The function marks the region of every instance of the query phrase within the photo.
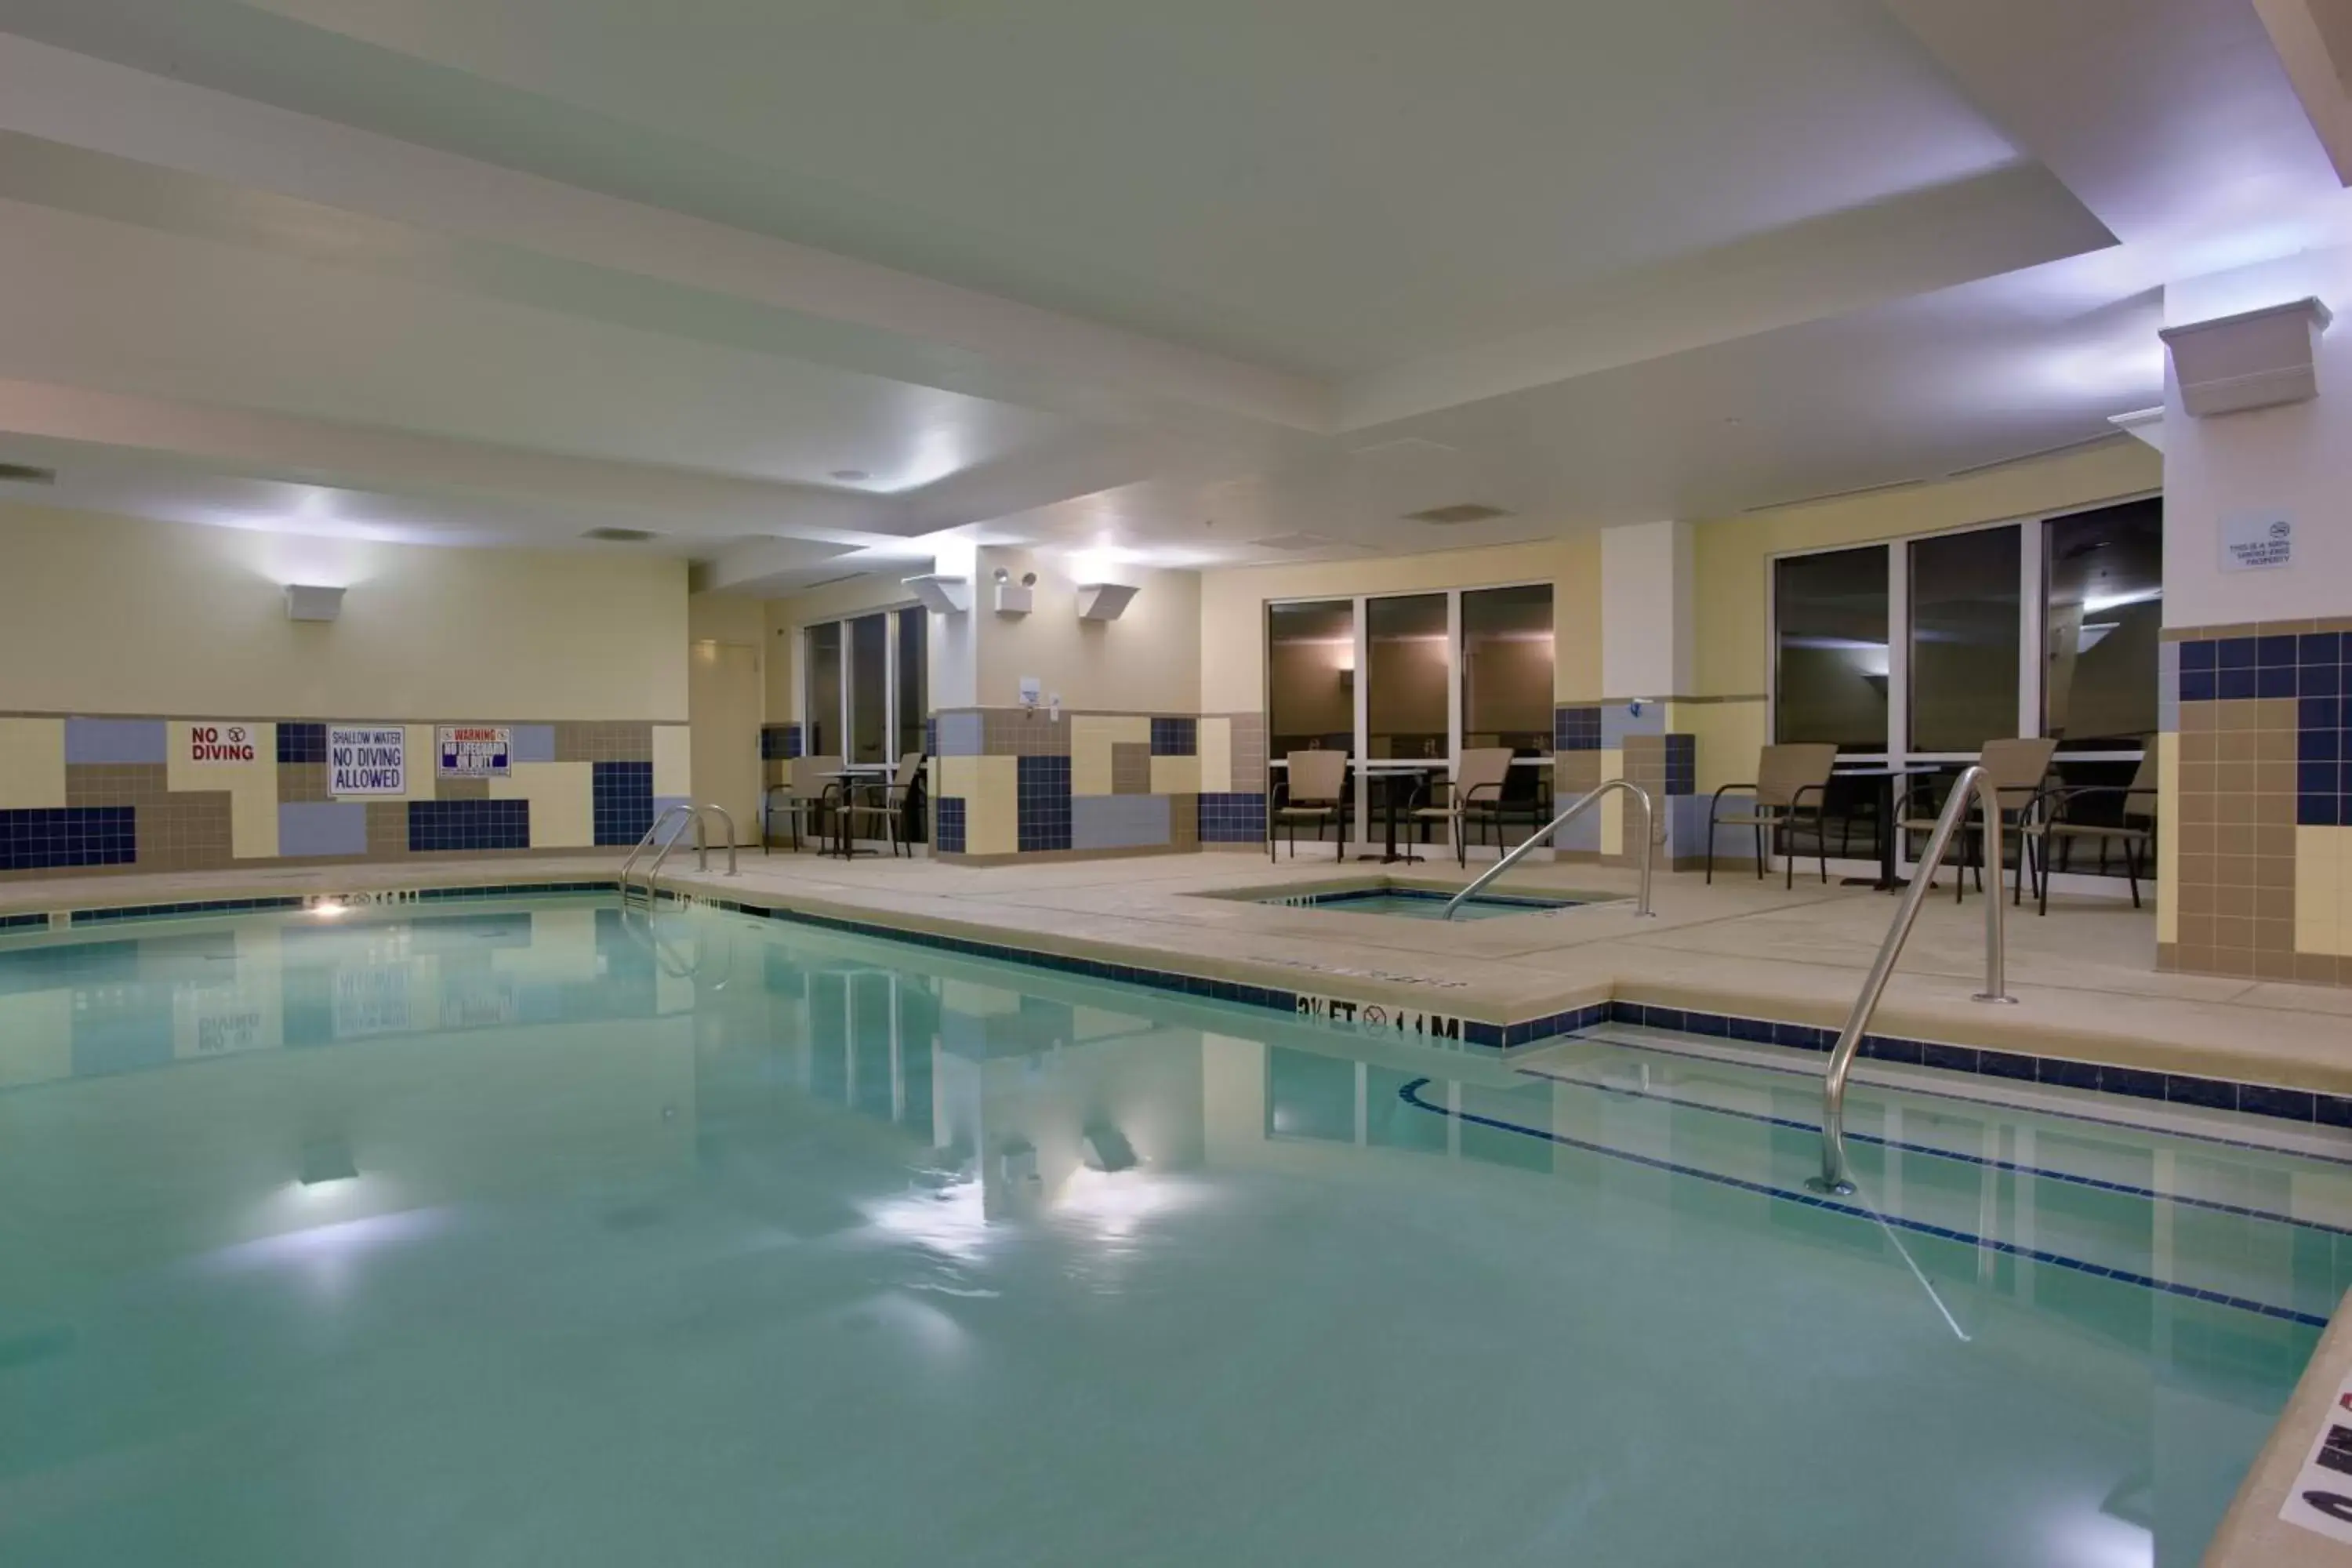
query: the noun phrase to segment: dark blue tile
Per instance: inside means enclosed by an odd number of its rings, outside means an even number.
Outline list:
[[[2100,1069],[2096,1064],[2073,1061],[2061,1058],[2039,1058],[2038,1075],[2040,1082],[2083,1089],[2096,1090],[2099,1086]]]
[[[2217,671],[2216,695],[2219,700],[2226,700],[2255,699],[2260,693],[2260,670],[2250,667],[2225,667]]]
[[[2324,1094],[2314,1094],[2314,1120],[2324,1124],[2340,1127],[2352,1127],[2352,1098]]]
[[[2298,731],[2298,759],[2304,762],[2335,763],[2340,756],[2343,732],[2334,729],[2311,729]]]
[[[2196,639],[2179,642],[2179,669],[2210,671],[2216,665],[2217,644],[2212,639]]]
[[[2292,665],[2262,667],[2257,672],[2256,696],[2264,699],[2294,698],[2297,694],[2300,673],[2297,668]]]
[[[1975,1048],[1926,1041],[1922,1047],[1922,1065],[1941,1069],[1973,1073],[1978,1069],[1979,1052]]]
[[[1869,1036],[1865,1037],[1859,1054],[1875,1060],[1917,1065],[1922,1062],[1923,1047],[1921,1042],[1899,1037]]]
[[[2215,700],[2217,693],[2217,676],[2212,670],[2184,670],[2179,676],[2179,698],[2184,701],[2203,701]]]
[[[2334,732],[2343,728],[2341,721],[2342,700],[2323,696],[2313,696],[2299,700],[2297,707],[2298,731],[2305,732],[2322,731]]]
[[[2221,638],[2216,644],[2216,668],[2222,669],[2256,668],[2258,663],[2258,646],[2256,638],[2250,637]]]
[[[1729,1037],[1746,1042],[1768,1044],[1774,1043],[1776,1030],[1770,1021],[1735,1017],[1727,1020]]]
[[[2298,637],[2297,657],[2299,663],[2307,666],[2335,665],[2341,662],[2341,636],[2335,632],[2304,634]]]
[[[2297,788],[2299,794],[2335,795],[2338,791],[2339,763],[2332,760],[2299,762],[2297,765]]]
[[[277,728],[277,761],[282,764],[305,763],[324,763],[327,760],[327,727],[324,723],[280,721]]]
[[[2298,696],[2336,696],[2341,694],[2343,672],[2340,665],[2304,665],[2299,671]]]
[[[2166,1078],[2162,1073],[2102,1064],[2099,1086],[2101,1092],[2159,1100],[2166,1099]]]
[[[1824,1037],[1824,1032],[1817,1027],[1788,1024],[1776,1024],[1773,1029],[1774,1043],[1786,1047],[1814,1051],[1826,1050],[1835,1037]]]
[[[2265,635],[2257,638],[2256,662],[2260,668],[2292,667],[2299,662],[2298,638],[2293,634],[2284,635]]]
[[[2238,1103],[2238,1086],[2231,1082],[2184,1075],[2166,1075],[2166,1098],[2168,1102],[2188,1104],[2205,1108],[2235,1110]]]
[[[2238,1108],[2242,1112],[2303,1121],[2314,1121],[2315,1112],[2315,1098],[2312,1092],[2262,1085],[2247,1084],[2239,1087]]]
[[[1985,1076],[2029,1081],[2035,1081],[2039,1076],[2037,1059],[2031,1056],[1990,1049],[1979,1051],[1978,1071]]]

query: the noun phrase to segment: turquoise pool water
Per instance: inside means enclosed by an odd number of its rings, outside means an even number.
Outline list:
[[[1336,910],[1349,913],[1392,915],[1413,919],[1444,920],[1453,893],[1392,887],[1267,897],[1257,901],[1286,906]],[[1533,914],[1576,908],[1591,900],[1566,897],[1483,893],[1464,901],[1454,920],[1468,920]]]
[[[2352,1166],[2025,1111],[1858,1089],[1849,1115],[1869,1214],[1799,1201],[1814,1154],[1810,1079],[1594,1040],[1548,1050],[1520,1072],[1474,1056],[1367,1041],[1270,1016],[701,910],[629,918],[589,901],[155,922],[85,942],[0,948],[0,1560],[10,1564],[2192,1564],[2351,1274]]]

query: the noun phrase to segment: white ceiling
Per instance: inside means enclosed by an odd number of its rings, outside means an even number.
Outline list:
[[[1344,549],[1421,550],[1748,507],[1950,471],[2090,438],[2160,392],[2154,293],[2169,278],[2352,237],[2344,191],[2272,39],[2284,35],[2235,0],[1342,0],[1120,8],[1076,0],[0,0],[0,458],[54,463],[65,503],[294,532],[572,547],[588,527],[643,526],[736,591],[773,592],[859,565],[898,571],[948,529],[1178,563],[1267,558],[1254,541],[1305,531]],[[1438,531],[1401,514],[1460,500],[1506,508],[1495,521]]]

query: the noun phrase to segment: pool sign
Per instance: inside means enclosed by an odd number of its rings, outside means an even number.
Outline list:
[[[329,793],[331,796],[401,795],[405,794],[405,730],[400,726],[378,728],[332,727],[328,731]]]
[[[1299,1016],[1358,1033],[1416,1037],[1460,1044],[1465,1037],[1462,1018],[1403,1007],[1344,998],[1297,994],[1295,999],[1295,1010]]]
[[[257,759],[254,725],[241,723],[194,724],[189,726],[189,761],[194,764],[252,763]]]
[[[2257,513],[2222,518],[2220,526],[2221,569],[2227,571],[2263,570],[2291,566],[2293,559],[2293,525],[2290,519],[2274,513]]]
[[[446,777],[488,778],[511,776],[511,727],[502,726],[441,726],[436,731],[437,774]]]
[[[2340,1542],[2352,1543],[2352,1377],[2340,1383],[2334,1403],[2326,1407],[2300,1472],[2291,1484],[2278,1518],[2290,1524]]]

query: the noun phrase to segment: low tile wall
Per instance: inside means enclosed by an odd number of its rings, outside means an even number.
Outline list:
[[[336,797],[331,791],[326,721],[54,715],[0,715],[0,879],[116,872],[169,872],[223,868],[261,861],[302,864],[560,851],[635,843],[662,806],[687,798],[690,751],[687,725],[626,721],[523,722],[470,716],[438,722],[511,728],[510,773],[498,777],[438,776],[436,724],[339,719],[333,722],[403,731],[404,787],[399,794]]]

